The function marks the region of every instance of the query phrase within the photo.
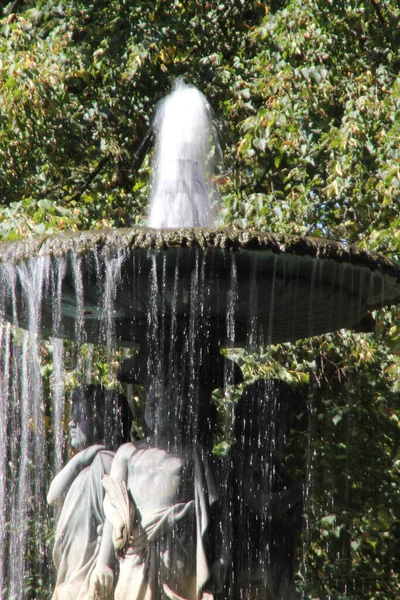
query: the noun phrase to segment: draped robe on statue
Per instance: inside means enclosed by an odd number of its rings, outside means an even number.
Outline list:
[[[106,491],[106,514],[113,524],[131,518],[128,542],[120,557],[119,566],[119,577],[115,593],[115,600],[152,600],[173,599],[197,600],[210,576],[210,566],[219,545],[211,541],[213,523],[212,516],[217,498],[209,463],[203,449],[199,445],[187,452],[182,449],[176,454],[157,447],[150,447],[140,443],[123,445],[117,453],[111,475],[105,482]],[[118,494],[117,486],[125,485],[125,480],[128,486],[126,497],[130,505],[128,511],[115,500]],[[130,510],[130,517],[123,517],[124,510],[126,515]],[[120,476],[125,472],[126,480]]]
[[[89,592],[89,580],[95,564],[99,549],[102,530],[105,519],[103,507],[103,501],[105,493],[101,483],[103,476],[109,473],[115,452],[99,449],[90,465],[80,471],[72,483],[66,495],[61,512],[56,531],[53,559],[58,572],[57,580],[52,600],[87,600]]]

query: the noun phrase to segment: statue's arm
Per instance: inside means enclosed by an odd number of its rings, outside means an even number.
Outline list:
[[[233,472],[233,485],[239,490],[246,505],[257,515],[263,520],[270,518],[277,520],[285,520],[288,516],[289,511],[298,504],[302,502],[304,490],[303,480],[291,481],[285,488],[275,492],[271,492],[270,483],[266,478],[261,475],[260,470],[257,464],[252,466],[252,455],[249,453],[240,456],[234,465]],[[283,467],[278,463],[281,472]]]
[[[200,598],[204,600],[210,596],[212,598],[214,594],[221,592],[225,582],[229,564],[231,563],[232,545],[232,492],[229,477],[229,464],[225,461],[211,461],[207,467],[212,473],[214,481],[219,482],[217,498],[210,508],[211,526],[213,554],[210,566],[210,574],[208,579],[201,591]]]
[[[101,542],[95,568],[91,576],[90,581],[89,600],[113,600],[115,555],[113,540],[113,528],[115,520],[114,511],[106,495],[104,501],[104,508],[106,516],[106,520],[104,524]],[[132,452],[132,444],[125,444],[119,448],[114,458],[110,473],[110,477],[118,480],[127,482],[128,472],[128,460],[129,456]]]
[[[50,486],[47,497],[48,504],[52,506],[58,506],[63,504],[66,495],[71,485],[77,476],[82,470],[90,465],[98,452],[105,447],[97,444],[77,453],[54,478]]]
[[[134,445],[131,443],[123,444],[118,450],[115,456],[111,467],[110,476],[114,480],[127,483],[128,479],[128,461],[134,449]],[[104,501],[104,508],[107,519],[111,521],[113,520],[113,508],[106,493]]]
[[[225,470],[223,474],[223,482],[227,481],[220,493],[220,496],[217,502],[216,518],[214,528],[217,543],[216,545],[218,550],[216,560],[212,566],[211,571],[212,577],[217,584],[214,592],[220,592],[225,582],[228,567],[231,561],[232,549],[232,517],[233,505],[232,490],[229,479],[227,468],[224,464]]]
[[[275,492],[270,492],[261,486],[258,490],[254,490],[249,486],[249,493],[247,498],[247,502],[250,508],[263,519],[269,517],[276,520],[280,520],[285,519],[289,511],[296,505],[302,501],[303,495],[303,482],[295,482],[283,490]]]
[[[113,525],[106,519],[104,525],[100,549],[95,568],[90,578],[89,593],[88,600],[113,600],[115,555],[112,539]]]
[[[295,482],[282,491],[275,492],[269,495],[268,501],[266,504],[267,512],[271,515],[272,519],[285,519],[289,511],[296,505],[302,501],[303,495],[303,482]]]

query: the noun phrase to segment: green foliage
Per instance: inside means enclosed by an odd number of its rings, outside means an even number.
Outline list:
[[[273,15],[267,14],[259,27],[254,30],[253,39],[259,50],[251,61],[252,78],[244,81],[234,96],[233,105],[241,107],[247,114],[241,125],[238,149],[244,172],[241,187],[244,201],[238,205],[245,225],[268,226],[289,232],[309,233],[357,242],[361,240],[371,242],[377,247],[376,230],[398,218],[399,188],[399,91],[397,47],[390,33],[378,19],[372,3],[346,3],[346,9],[338,8],[332,11],[331,2],[293,1],[288,8]],[[391,18],[398,17],[398,10],[392,9]],[[380,247],[386,246],[382,235]]]
[[[221,193],[220,224],[344,239],[396,259],[400,254],[399,88],[399,7],[395,1],[272,0],[268,3],[246,0],[197,1],[125,0],[40,0],[18,0],[0,11],[0,238],[5,239],[57,231],[144,224],[147,205],[150,157],[137,153],[149,127],[155,104],[168,92],[175,77],[182,76],[202,89],[213,107],[226,162],[216,177]],[[304,547],[308,549],[298,575],[298,585],[305,598],[366,599],[386,600],[398,596],[400,566],[395,542],[399,537],[399,475],[400,311],[396,307],[375,313],[373,333],[344,332],[263,349],[257,356],[242,351],[235,353],[247,381],[266,376],[278,377],[297,387],[309,386],[308,407],[297,414],[282,458],[293,475],[305,478],[309,493],[306,497]],[[97,377],[111,385],[114,377],[99,349]],[[67,388],[84,368],[72,350]],[[35,579],[31,593],[42,598]],[[216,397],[224,413],[224,398]]]
[[[320,582],[320,594],[329,590],[334,594],[348,590],[350,597],[395,598],[398,582],[394,575],[399,569],[398,558],[393,541],[398,534],[397,514],[400,503],[396,491],[400,483],[397,463],[400,443],[396,386],[398,379],[388,367],[390,363],[386,348],[371,336],[341,332],[333,336],[326,336],[319,348],[312,392],[309,400],[313,418],[311,423],[310,468],[313,475],[310,481],[310,500],[307,535],[316,581]],[[324,548],[321,538],[329,542]],[[314,502],[313,497],[319,498],[318,506]]]

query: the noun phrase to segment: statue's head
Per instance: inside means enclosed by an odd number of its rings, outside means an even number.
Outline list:
[[[178,368],[167,373],[164,378],[148,378],[149,369],[140,369],[140,362],[130,364],[129,377],[133,379],[134,373],[142,374],[146,377],[145,382],[146,391],[145,420],[147,427],[152,434],[172,439],[177,443],[188,444],[198,442],[208,447],[212,447],[217,423],[217,410],[211,399],[212,391],[224,386],[225,381],[236,384],[242,381],[242,373],[237,364],[217,352],[205,355],[199,362],[188,365],[181,361]]]
[[[252,446],[256,449],[267,449],[274,451],[278,449],[289,429],[292,419],[301,405],[303,398],[303,389],[295,388],[278,379],[259,379],[248,385],[245,389],[235,408],[235,422],[234,433],[241,446],[248,447]]]
[[[188,445],[198,442],[207,447],[212,447],[217,421],[217,407],[211,402],[209,389],[205,390],[201,380],[192,389],[183,393],[172,386],[153,385],[149,387],[146,400],[145,415],[146,424],[150,432],[160,438],[169,439],[179,445]]]
[[[179,423],[176,407],[175,399],[168,386],[157,380],[148,385],[147,392],[145,410],[144,416],[146,424],[150,432],[165,436],[173,436]]]
[[[132,414],[126,399],[123,395],[113,390],[107,390],[99,385],[89,385],[74,389],[71,396],[72,407],[70,424],[71,446],[79,450],[100,442],[108,447],[117,447],[122,443],[129,440],[129,436],[132,420]]]

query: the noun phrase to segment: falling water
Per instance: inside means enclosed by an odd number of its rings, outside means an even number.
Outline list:
[[[62,460],[64,447],[63,430],[64,398],[65,393],[64,382],[64,345],[61,337],[54,337],[52,346],[53,354],[53,368],[54,374],[52,384],[52,396],[53,400],[52,421],[52,425],[54,433],[54,458],[53,465],[55,474],[62,469]],[[61,258],[56,262],[56,267],[51,274],[55,277],[50,277],[51,285],[49,292],[53,299],[53,312],[54,318],[53,327],[53,331],[55,335],[59,336],[62,328],[62,283],[66,273],[66,262],[65,258]]]
[[[123,263],[127,258],[126,253],[121,249],[114,255],[110,255],[105,262],[105,272],[103,278],[99,272],[98,281],[104,284],[103,290],[99,289],[99,293],[103,293],[102,303],[104,311],[101,317],[101,338],[107,347],[107,358],[111,361],[111,354],[116,344],[115,333],[115,316],[117,309],[115,307],[116,293],[120,284],[121,274],[121,268]]]
[[[153,125],[156,137],[156,145],[153,166],[148,226],[156,228],[209,227],[213,225],[214,215],[212,189],[210,182],[210,173],[211,147],[212,132],[210,122],[211,109],[204,96],[194,87],[178,81],[174,90],[159,106]]]
[[[90,377],[83,352],[74,344],[66,343],[58,337],[63,331],[62,310],[74,313],[73,337],[81,341],[86,339],[85,322],[87,315],[83,287],[85,263],[83,259],[72,254],[55,260],[48,257],[38,257],[16,266],[0,264],[0,279],[2,294],[0,301],[0,314],[4,314],[9,303],[12,307],[14,321],[26,324],[26,330],[18,330],[0,319],[0,543],[2,550],[0,557],[0,597],[5,600],[20,600],[24,598],[48,598],[49,581],[54,579],[50,547],[53,510],[47,509],[46,496],[52,476],[60,470],[65,459],[66,441],[64,427],[68,411],[65,401],[65,390],[66,362],[73,365],[77,385],[85,385]],[[97,289],[100,299],[99,311],[101,315],[98,342],[107,345],[106,355],[111,356],[116,343],[113,323],[115,292],[117,288],[122,261],[122,254],[103,256],[104,276],[99,276]],[[41,310],[44,305],[51,306],[51,329],[54,337],[47,342],[41,340]],[[109,431],[115,431],[113,406],[114,396],[109,395]],[[50,371],[48,396],[43,391],[43,368]],[[68,272],[73,285],[73,300],[69,284],[65,288]],[[94,352],[90,345],[89,356]],[[49,364],[47,354],[53,359]],[[95,253],[91,260],[96,261]]]
[[[71,254],[71,262],[76,302],[76,310],[74,322],[75,334],[75,338],[79,344],[85,343],[84,314],[84,289],[82,275],[82,266],[83,261],[82,257]]]
[[[9,401],[11,381],[11,364],[10,360],[11,344],[11,326],[0,321],[0,395],[1,399],[0,406],[0,547],[5,548],[7,536],[6,516],[7,512],[6,478],[7,468],[8,434],[9,408]],[[0,559],[0,591],[4,589],[5,585],[5,567],[3,561]]]

